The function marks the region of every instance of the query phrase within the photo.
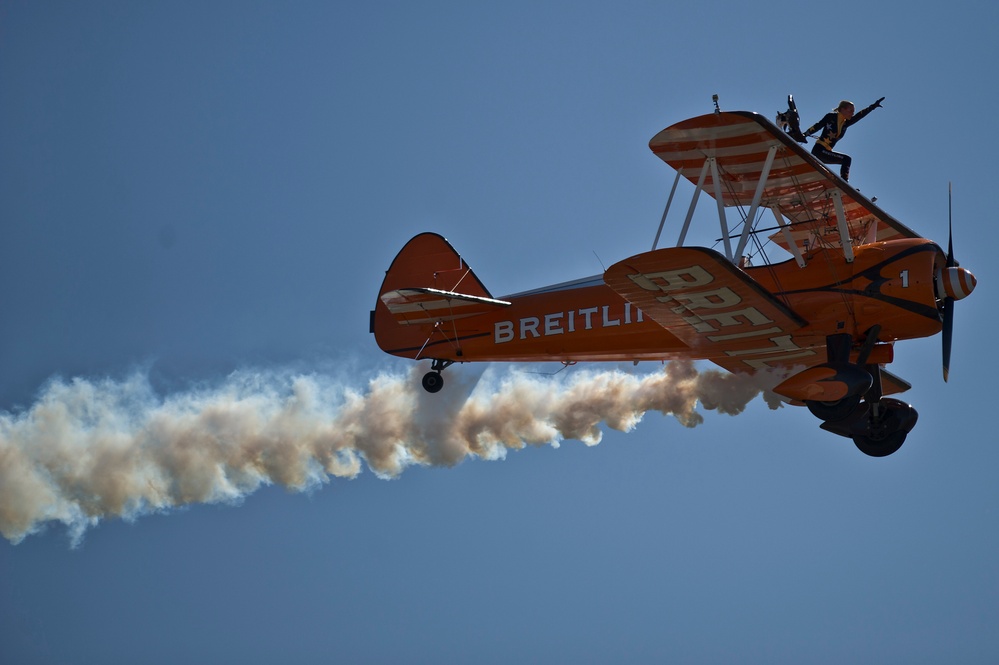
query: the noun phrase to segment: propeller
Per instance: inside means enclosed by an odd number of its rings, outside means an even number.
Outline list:
[[[961,267],[954,257],[952,235],[952,183],[949,183],[948,198],[948,245],[945,268],[937,273],[937,292],[942,301],[941,309],[942,321],[942,345],[943,377],[945,382],[948,380],[952,346],[953,332],[954,302],[967,296],[973,291],[976,285],[976,279],[970,271]]]
[[[954,299],[944,296],[942,312],[943,318],[942,345],[943,375],[944,381],[948,382],[952,345]],[[957,263],[954,257],[952,237],[952,183],[948,182],[948,246],[946,262],[946,268],[956,267]]]

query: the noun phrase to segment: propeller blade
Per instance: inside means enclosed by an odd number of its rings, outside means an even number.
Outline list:
[[[942,339],[943,363],[943,378],[946,383],[949,377],[949,369],[951,354],[954,307],[954,300],[950,298],[945,298],[942,309],[943,319]]]
[[[945,297],[943,302],[942,313],[943,322],[942,337],[943,380],[947,383],[949,376],[949,369],[951,356],[954,307],[954,299]],[[954,267],[958,265],[954,257],[952,235],[952,182],[948,182],[948,246],[946,262],[946,268]]]
[[[948,247],[946,263],[946,267],[953,267],[959,265],[954,258],[952,236],[952,183],[949,183],[948,190]]]

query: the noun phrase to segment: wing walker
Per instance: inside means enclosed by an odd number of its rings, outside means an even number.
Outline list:
[[[719,110],[680,122],[661,131],[650,140],[651,151],[677,172],[652,249],[611,265],[604,273],[495,299],[446,239],[434,233],[420,233],[405,245],[388,269],[371,316],[371,329],[380,348],[393,355],[432,362],[422,386],[431,393],[443,389],[443,371],[454,362],[536,362],[708,360],[732,372],[751,373],[774,367],[787,377],[773,390],[790,404],[804,406],[821,421],[820,428],[852,440],[863,453],[880,458],[896,452],[916,423],[917,410],[895,396],[911,386],[884,368],[894,360],[894,342],[942,334],[944,381],[948,379],[955,302],[971,294],[977,280],[955,260],[949,219],[947,251],[893,218],[801,147],[796,110],[790,97],[789,111],[776,118],[786,131],[755,112]],[[684,245],[701,193],[715,200],[721,242],[719,249]],[[656,248],[681,176],[696,186],[674,247]],[[791,253],[788,259],[754,266],[745,258],[749,249],[759,258],[772,243]]]

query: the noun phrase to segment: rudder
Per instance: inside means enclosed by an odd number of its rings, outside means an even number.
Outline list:
[[[490,293],[447,240],[438,234],[427,232],[415,236],[401,249],[388,270],[379,291],[379,296],[371,317],[371,329],[380,348],[389,353],[406,357],[417,357],[431,330],[441,322],[471,317],[503,307],[510,303],[493,299]]]

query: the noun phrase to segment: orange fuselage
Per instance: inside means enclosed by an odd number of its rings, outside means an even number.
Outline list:
[[[619,361],[726,358],[727,346],[718,343],[708,349],[693,348],[618,294],[599,276],[504,297],[509,304],[464,317],[402,325],[380,300],[373,314],[372,328],[381,349],[405,358],[429,358],[457,361]],[[794,349],[811,350],[793,354],[796,364],[824,363],[826,336],[845,332],[858,339],[874,325],[881,325],[880,342],[929,336],[942,330],[933,278],[946,259],[937,244],[925,239],[903,239],[858,246],[852,264],[846,261],[841,250],[819,249],[808,254],[805,268],[792,261],[743,269],[745,274],[805,322],[789,332]],[[382,290],[421,286],[461,291],[463,286],[440,282],[442,272],[419,267],[415,262],[427,260],[426,256],[407,256],[405,248],[387,274]],[[764,359],[781,357],[762,350],[756,357]],[[761,365],[746,364],[748,372]],[[422,279],[426,284],[410,283]]]

